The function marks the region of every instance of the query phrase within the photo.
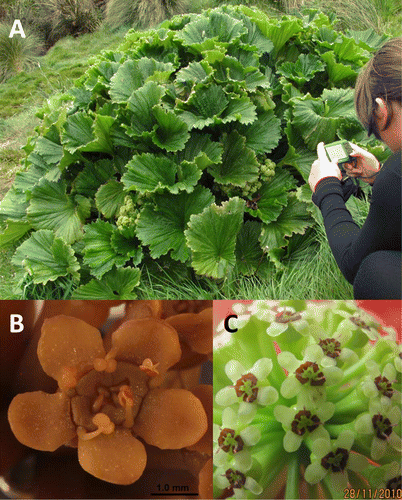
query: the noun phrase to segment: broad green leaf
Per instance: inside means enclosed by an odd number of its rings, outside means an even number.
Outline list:
[[[6,218],[17,221],[22,220],[27,220],[26,212],[28,205],[26,198],[26,194],[16,189],[13,185],[0,203],[0,217],[5,220]]]
[[[55,235],[61,238],[68,244],[73,243],[81,238],[83,233],[82,229],[85,218],[89,216],[89,200],[83,197],[76,199],[72,196],[66,193],[66,186],[65,182],[51,182],[43,179],[33,188],[30,204],[27,210],[28,218],[32,225],[36,229],[49,229],[54,231]]]
[[[170,63],[163,63],[147,57],[136,60],[128,60],[122,64],[111,80],[110,95],[113,101],[120,103],[124,103],[128,102],[133,92],[140,88],[148,81],[167,81],[170,75],[174,70],[174,66]]]
[[[200,129],[205,127],[214,123],[214,117],[219,117],[228,105],[229,101],[220,85],[213,84],[207,87],[201,84],[196,86],[195,92],[188,100],[185,105],[184,110],[178,115],[187,123],[189,130],[196,128]]]
[[[183,68],[177,72],[175,81],[179,83],[189,83],[193,84],[206,82],[210,77],[211,73],[213,73],[212,67],[205,61],[198,62],[194,61],[189,63],[189,65]]]
[[[132,112],[130,123],[131,124],[126,126],[130,136],[136,136],[140,137],[144,132],[151,132],[156,122],[152,109],[155,105],[159,103],[164,93],[163,87],[154,82],[147,82],[143,87],[133,92],[128,102],[128,109]]]
[[[246,207],[246,211],[263,222],[268,223],[276,219],[282,211],[288,200],[288,194],[291,189],[295,187],[296,181],[288,171],[277,167],[275,171],[275,176],[268,182],[264,183],[257,193],[260,198],[258,199],[257,204],[258,208],[254,209]]]
[[[222,140],[224,151],[223,149],[222,163],[209,167],[209,171],[216,181],[222,184],[232,184],[236,186],[243,186],[248,182],[252,182],[258,179],[259,172],[258,163],[254,152],[245,145],[246,140],[235,130],[229,134],[224,134]]]
[[[310,93],[303,97],[294,99],[294,116],[293,123],[297,128],[301,134],[309,149],[314,150],[319,142],[329,143],[335,140],[337,130],[343,122],[356,121],[356,116],[354,108],[354,93],[352,89],[334,89],[332,90],[325,90],[320,98],[312,98]]]
[[[188,24],[180,31],[176,34],[176,38],[182,41],[184,46],[188,46],[200,52],[204,50],[208,50],[213,49],[215,45],[222,44],[226,45],[233,42],[246,32],[245,26],[240,22],[234,19],[230,16],[226,14],[217,12],[211,12],[209,18],[200,15],[199,19]]]
[[[299,85],[302,85],[313,78],[316,73],[324,71],[325,67],[318,56],[311,54],[300,54],[296,62],[285,62],[276,70],[288,79],[295,82]]]
[[[113,101],[121,103],[122,102],[127,102],[134,91],[141,87],[144,83],[144,78],[138,69],[138,61],[134,61],[129,59],[123,63],[111,79],[110,95]]]
[[[114,151],[111,134],[111,129],[115,121],[115,119],[111,116],[105,116],[97,114],[94,121],[93,126],[93,130],[95,138],[93,141],[79,148],[80,151],[85,152],[96,152],[105,153],[113,155]]]
[[[41,283],[45,284],[49,281],[54,281],[59,277],[71,275],[76,280],[80,279],[78,271],[80,267],[72,247],[59,238],[55,237],[54,233],[49,230],[39,230],[34,233],[18,247],[11,261],[15,265],[21,267],[31,276],[34,283]]]
[[[244,209],[244,200],[237,198],[233,198],[219,206],[212,204],[200,214],[191,216],[188,228],[185,232],[186,241],[192,252],[192,266],[198,274],[205,275],[214,278],[223,278],[232,269],[236,262],[235,251],[237,235],[242,225]]]
[[[304,147],[294,147],[290,144],[287,152],[285,156],[278,165],[281,166],[291,166],[297,169],[302,176],[305,182],[308,182],[308,180],[313,162],[318,158],[316,152],[313,152]]]
[[[77,176],[73,182],[73,187],[76,192],[84,196],[90,197],[94,197],[99,187],[110,179],[116,171],[112,160],[103,159],[96,162],[90,163],[86,166],[83,169]]]
[[[63,148],[61,145],[54,142],[44,137],[39,137],[36,142],[35,150],[38,154],[42,156],[46,163],[55,164],[59,162],[63,156]]]
[[[135,266],[141,263],[143,257],[143,253],[142,248],[138,239],[134,235],[135,231],[135,227],[130,227],[122,230],[118,229],[113,232],[110,240],[112,248],[115,250],[116,254],[122,255],[126,257],[131,260],[132,264]]]
[[[251,275],[256,272],[263,259],[266,259],[260,246],[259,239],[261,232],[261,223],[256,221],[248,221],[243,224],[237,237],[236,246],[236,260],[237,270],[244,275]]]
[[[12,246],[20,240],[32,227],[28,221],[14,221],[8,218],[6,227],[0,235],[0,248],[7,248]]]
[[[195,162],[200,170],[212,164],[221,162],[223,148],[221,143],[212,141],[211,139],[211,135],[194,131],[190,135],[190,137],[185,146],[184,150],[178,152],[176,157],[179,162],[185,160],[189,162]]]
[[[240,82],[241,86],[246,90],[255,90],[257,87],[270,88],[270,82],[268,78],[255,67],[245,68],[239,61],[233,57],[226,56],[220,62],[215,64],[215,80],[219,82]]]
[[[175,152],[183,149],[189,137],[187,124],[183,121],[173,112],[167,110],[158,105],[157,105],[152,108],[152,112],[156,119],[158,125],[154,128],[155,132],[152,138],[153,142],[159,147],[169,152]]]
[[[266,38],[272,41],[274,48],[272,52],[273,56],[277,54],[293,36],[301,32],[303,29],[301,20],[285,16],[281,19],[277,19],[272,17],[268,17],[268,15],[259,11],[255,11],[248,7],[242,5],[241,9],[250,19],[256,23],[258,27]]]
[[[170,187],[174,185],[177,169],[177,164],[172,160],[166,157],[158,156],[151,154],[144,154],[140,155],[135,155],[130,162],[126,165],[127,170],[121,180],[127,190],[136,190],[142,193],[150,192],[154,192],[161,189]]]
[[[140,282],[140,270],[136,268],[122,268],[118,269],[114,268],[107,273],[99,280],[97,279],[93,279],[88,283],[77,288],[73,293],[73,299],[80,300],[132,300],[136,298],[134,288],[138,286]]]
[[[156,258],[166,254],[171,250],[171,257],[184,263],[190,255],[189,249],[187,248],[184,233],[191,215],[200,213],[213,202],[213,196],[210,191],[205,188],[199,186],[191,193],[182,192],[176,196],[166,195],[159,195],[155,196],[155,205],[146,205],[141,212],[137,225],[137,235],[144,245],[149,246],[151,257]]]
[[[92,128],[93,120],[86,112],[80,111],[68,117],[68,118],[64,125],[64,132],[62,135],[62,142],[66,149],[72,154],[80,148],[95,140],[94,132]]]
[[[123,266],[130,258],[117,253],[111,242],[111,238],[117,227],[105,221],[98,220],[98,221],[85,226],[85,234],[83,239],[84,247],[84,263],[90,267],[92,275],[99,279],[115,265],[119,267]]]
[[[257,119],[256,107],[251,101],[248,97],[243,97],[239,98],[234,98],[229,101],[227,108],[223,111],[222,115],[214,120],[216,124],[223,123],[227,123],[237,121],[242,124],[249,125],[253,123]]]
[[[124,202],[125,195],[123,191],[124,187],[121,183],[113,179],[108,182],[100,187],[96,193],[95,197],[96,205],[99,211],[105,217],[109,219],[115,216],[118,212],[121,206]]]
[[[275,116],[274,110],[271,110],[256,116],[258,119],[254,121],[251,125],[237,128],[241,135],[245,137],[246,141],[246,145],[257,153],[270,153],[278,144],[281,137],[281,120]]]
[[[336,62],[336,58],[334,52],[328,51],[321,55],[322,60],[326,63],[330,82],[333,84],[336,84],[342,81],[347,80],[354,82],[358,74],[351,66]]]
[[[288,242],[287,237],[291,236],[294,233],[303,234],[307,227],[311,226],[313,222],[312,218],[308,212],[306,204],[298,200],[295,193],[289,193],[288,203],[276,220],[268,224],[263,224],[260,239],[261,246],[264,251],[268,251],[286,246]]]

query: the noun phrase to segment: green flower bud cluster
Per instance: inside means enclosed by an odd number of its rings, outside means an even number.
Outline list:
[[[131,227],[136,225],[137,220],[139,216],[139,211],[137,207],[138,201],[135,203],[133,199],[130,195],[126,195],[124,199],[124,204],[120,207],[117,219],[116,224],[119,229],[123,229]]]
[[[257,179],[253,182],[249,182],[244,186],[235,186],[231,184],[223,185],[219,186],[222,192],[230,198],[236,196],[237,196],[249,199],[251,202],[253,196],[258,197],[258,192],[264,185],[272,180],[275,174],[275,169],[276,165],[271,159],[267,158],[264,162],[260,164],[259,169],[259,174]]]
[[[220,323],[217,328],[214,353],[214,436],[215,442],[214,465],[214,498],[274,498],[278,495],[291,499],[300,498],[300,491],[305,491],[305,498],[343,498],[348,488],[365,490],[367,496],[372,488],[384,488],[384,498],[401,498],[402,428],[402,400],[401,345],[397,343],[394,330],[384,328],[368,314],[358,308],[353,301],[310,302],[306,301],[255,301],[248,305],[235,304],[232,309],[241,315],[231,323],[234,332],[229,334]]]

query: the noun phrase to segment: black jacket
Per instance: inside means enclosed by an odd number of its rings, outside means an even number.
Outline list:
[[[401,250],[401,172],[402,168],[401,151],[397,151],[383,165],[373,184],[369,212],[366,220],[361,228],[353,221],[352,217],[345,204],[345,195],[340,181],[335,177],[328,177],[319,182],[312,197],[313,202],[318,206],[321,211],[329,244],[339,268],[347,280],[352,284],[362,261],[368,254],[380,250]]]

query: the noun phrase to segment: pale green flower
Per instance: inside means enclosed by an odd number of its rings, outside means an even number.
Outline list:
[[[240,467],[250,467],[252,460],[250,448],[259,442],[262,433],[254,426],[247,426],[232,408],[229,407],[224,409],[222,416],[222,427],[214,423],[213,427],[214,455],[214,464],[219,467],[231,466],[237,469]]]
[[[236,403],[240,404],[239,413],[247,413],[251,412],[249,405],[255,402],[260,405],[265,406],[275,403],[278,398],[278,393],[276,389],[270,386],[267,378],[271,371],[273,366],[272,361],[268,358],[261,358],[255,362],[253,366],[247,371],[241,363],[236,360],[229,361],[225,366],[225,373],[234,385],[222,388],[216,395],[215,399],[218,404],[222,406],[230,406]]]
[[[322,366],[320,363],[324,356],[322,349],[316,345],[311,345],[305,351],[303,359],[299,360],[290,352],[286,351],[278,354],[278,361],[281,366],[289,372],[288,376],[282,384],[280,391],[283,397],[289,399],[297,396],[299,405],[305,404],[309,406],[318,402],[326,399],[326,387],[340,382],[344,372],[339,368],[332,366]]]
[[[355,431],[361,434],[372,436],[371,449],[371,458],[378,461],[386,452],[388,446],[390,446],[399,452],[402,452],[402,440],[393,427],[397,425],[401,422],[401,409],[396,406],[391,406],[384,407],[379,399],[372,398],[369,402],[369,412],[359,415],[355,422]]]
[[[319,439],[330,439],[330,435],[323,425],[328,420],[333,416],[335,409],[335,405],[330,402],[325,402],[316,408],[301,408],[296,406],[288,407],[281,405],[277,405],[274,409],[274,416],[281,424],[286,433],[284,437],[283,444],[285,451],[290,453],[296,451],[307,436],[312,440]]]
[[[348,487],[348,476],[347,469],[357,472],[360,472],[366,468],[369,463],[367,458],[361,455],[353,453],[351,451],[355,436],[353,432],[347,430],[340,433],[336,440],[318,439],[313,442],[311,446],[311,464],[307,466],[305,473],[305,480],[311,484],[317,484],[327,476],[334,490],[341,492]]]

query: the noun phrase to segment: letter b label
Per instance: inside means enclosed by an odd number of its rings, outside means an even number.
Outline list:
[[[13,333],[21,333],[24,329],[23,321],[23,317],[21,315],[17,314],[11,314],[10,317],[10,332]]]

